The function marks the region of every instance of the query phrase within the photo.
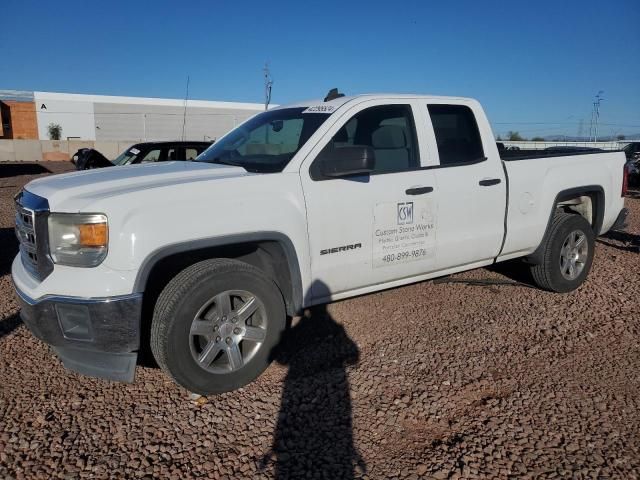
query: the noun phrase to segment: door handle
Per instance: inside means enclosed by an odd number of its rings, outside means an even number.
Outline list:
[[[479,185],[484,186],[489,186],[496,185],[501,183],[501,179],[496,178],[494,179],[484,179],[479,181]]]
[[[407,189],[405,192],[408,195],[420,195],[432,192],[433,191],[433,187],[427,186],[425,187],[415,187]]]

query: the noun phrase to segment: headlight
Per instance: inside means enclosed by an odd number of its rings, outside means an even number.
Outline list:
[[[107,217],[102,214],[74,214],[52,213],[48,218],[49,249],[52,260],[57,264],[82,267],[93,267],[99,265],[107,255],[108,247],[108,230]]]

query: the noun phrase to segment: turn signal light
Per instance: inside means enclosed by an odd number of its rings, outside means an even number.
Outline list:
[[[84,224],[78,225],[79,233],[79,244],[86,247],[103,247],[107,245],[108,241],[108,229],[106,223],[95,223],[93,224]]]

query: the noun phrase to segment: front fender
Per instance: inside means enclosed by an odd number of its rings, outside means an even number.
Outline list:
[[[285,255],[291,284],[290,313],[294,314],[299,312],[303,306],[303,287],[302,274],[298,254],[292,240],[281,232],[264,231],[242,234],[238,234],[214,237],[182,242],[162,247],[148,255],[144,260],[138,270],[133,289],[134,292],[143,292],[150,278],[151,273],[156,265],[163,260],[175,255],[186,253],[250,243],[275,242],[282,247]]]

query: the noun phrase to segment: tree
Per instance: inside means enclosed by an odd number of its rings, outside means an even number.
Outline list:
[[[624,140],[626,139],[625,135],[618,135],[617,138],[617,140]]]
[[[520,136],[519,132],[515,131],[509,131],[507,134],[508,140],[511,141],[522,141],[526,140],[526,139]]]
[[[52,140],[60,140],[62,135],[62,128],[59,124],[51,123],[47,127],[49,139]]]
[[[496,139],[498,141],[502,141],[502,139],[500,135],[498,135]]]
[[[537,136],[531,139],[531,141],[539,142],[543,142],[545,138]]]

